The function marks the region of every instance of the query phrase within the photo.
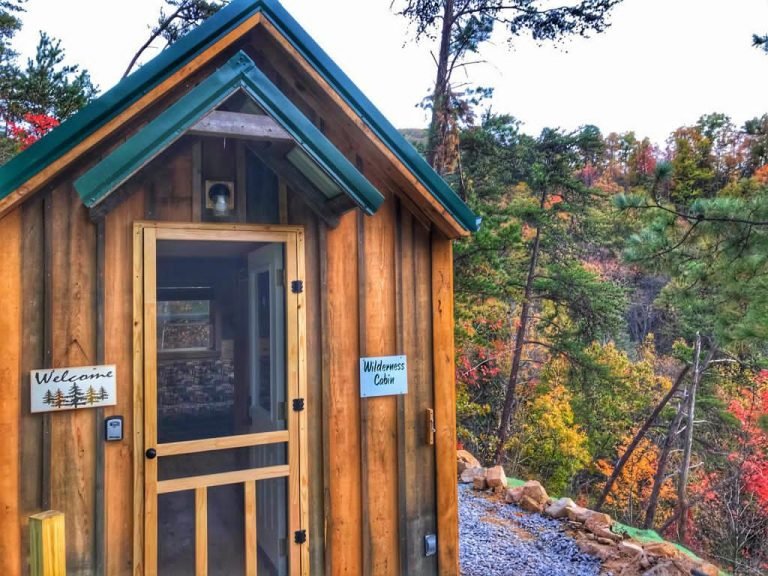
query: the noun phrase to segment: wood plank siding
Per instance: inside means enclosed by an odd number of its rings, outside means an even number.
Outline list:
[[[310,575],[458,575],[452,252],[450,237],[460,236],[456,221],[418,190],[414,180],[335,96],[267,28],[249,33],[240,26],[207,53],[191,60],[186,68],[153,89],[153,99],[142,98],[0,203],[0,233],[4,251],[0,264],[0,433],[5,447],[0,453],[0,575],[29,575],[28,516],[53,509],[65,514],[67,575],[142,576],[144,518],[137,514],[133,504],[144,500],[143,395],[141,361],[143,341],[134,310],[143,311],[142,295],[133,293],[134,282],[142,277],[141,260],[134,270],[134,252],[142,247],[134,231],[135,221],[214,222],[204,196],[205,180],[234,181],[236,208],[228,222],[297,225],[304,229],[304,289],[306,357],[295,370],[306,372],[305,412],[300,420],[308,432],[298,460],[309,474],[298,496],[309,543],[288,556],[308,566]],[[240,48],[245,49],[278,87],[386,198],[374,216],[365,215],[346,198],[320,211],[315,197],[292,188],[297,182],[280,179],[241,142],[220,137],[185,135],[145,165],[106,200],[89,211],[73,189],[74,180]],[[117,406],[42,415],[29,413],[30,369],[91,365],[101,363],[117,365]],[[408,395],[360,399],[359,357],[407,355]],[[104,444],[104,416],[122,415],[124,440]],[[438,534],[438,556],[424,556],[424,536]],[[243,503],[249,519],[258,514],[253,489]],[[253,550],[258,536],[253,521],[243,545]],[[428,411],[434,410],[435,438],[428,430]]]
[[[0,260],[0,309],[4,312],[0,316],[0,400],[0,436],[3,442],[3,448],[0,452],[0,537],[0,574],[18,574],[21,568],[21,533],[19,519],[19,503],[21,477],[19,452],[20,448],[19,417],[21,411],[20,388],[22,296],[22,267],[21,256],[22,234],[22,212],[17,209],[0,219],[0,236],[3,240],[3,256]]]

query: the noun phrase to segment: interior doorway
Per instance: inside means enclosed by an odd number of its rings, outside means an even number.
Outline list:
[[[303,423],[304,373],[303,262],[301,229],[290,227],[137,224],[136,252],[137,286],[141,293],[140,323],[143,346],[143,503],[143,562],[145,575],[208,575],[285,576],[308,573],[301,542],[306,534],[306,499],[301,493],[306,427]]]

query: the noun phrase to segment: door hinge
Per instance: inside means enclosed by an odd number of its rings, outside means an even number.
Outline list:
[[[297,399],[293,399],[293,410],[296,412],[300,412],[304,410],[305,406],[305,400],[302,398],[295,398]]]
[[[294,532],[294,540],[296,544],[303,544],[307,541],[307,537],[306,530],[302,529]]]
[[[293,280],[291,283],[291,289],[292,293],[298,294],[303,293],[304,288],[302,280]]]

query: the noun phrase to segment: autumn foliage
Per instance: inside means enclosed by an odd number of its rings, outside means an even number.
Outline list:
[[[9,123],[9,133],[11,140],[17,144],[19,151],[23,151],[60,124],[58,120],[52,116],[44,114],[38,114],[28,113],[23,115],[23,122],[17,123],[13,122]]]

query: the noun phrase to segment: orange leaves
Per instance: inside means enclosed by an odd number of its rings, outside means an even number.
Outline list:
[[[653,478],[658,465],[659,448],[645,437],[632,454],[614,485],[606,500],[607,505],[615,507],[622,507],[631,513],[633,509],[638,518],[646,506],[653,487]],[[662,484],[659,501],[662,502],[675,499],[675,490],[671,477]],[[613,463],[605,460],[599,460],[596,465],[599,471],[608,477],[613,470]],[[618,457],[622,456],[634,435],[634,431],[627,435],[618,450]],[[671,509],[664,510],[661,506],[661,516],[662,520],[671,513]]]
[[[768,185],[768,163],[755,170],[754,174],[752,178],[756,182],[761,185]]]

